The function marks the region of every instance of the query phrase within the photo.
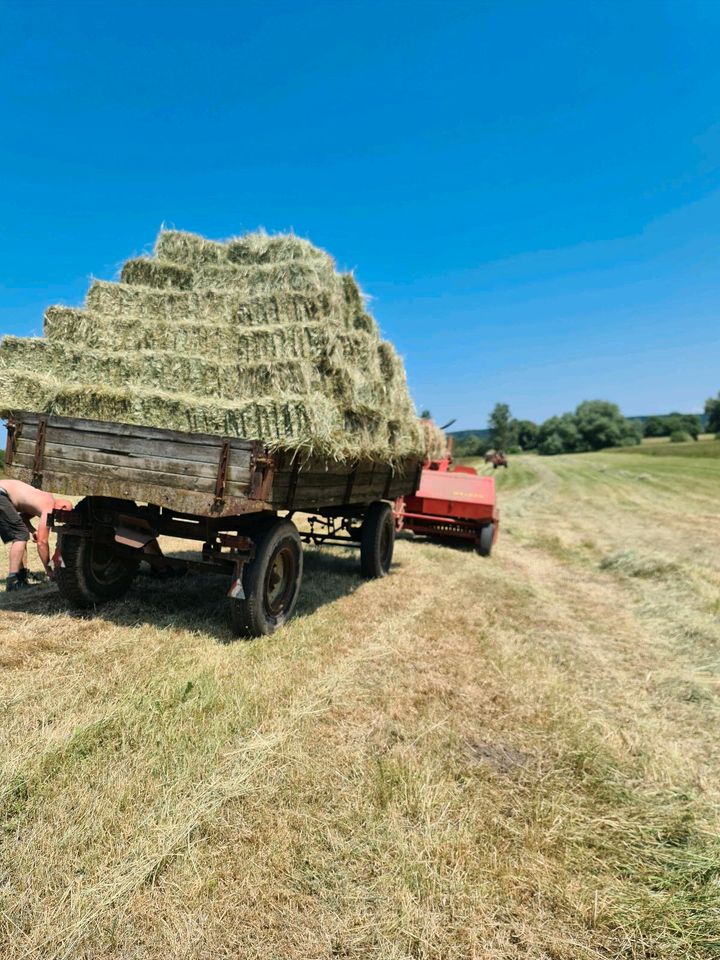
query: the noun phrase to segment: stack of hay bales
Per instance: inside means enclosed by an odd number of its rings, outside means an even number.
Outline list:
[[[446,435],[443,430],[436,425],[431,419],[420,419],[420,425],[423,437],[423,444],[425,455],[428,460],[439,460],[443,459],[449,455],[448,443]]]
[[[403,363],[390,343],[382,340],[353,276],[338,273],[330,255],[294,235],[248,234],[226,242],[215,242],[187,232],[162,231],[152,256],[133,259],[123,265],[120,282],[93,281],[82,309],[54,306],[45,311],[44,338],[5,337],[0,346],[0,413],[4,416],[21,409],[78,417],[259,439],[274,449],[296,450],[340,460],[361,457],[393,461],[423,453],[423,440],[408,391]]]

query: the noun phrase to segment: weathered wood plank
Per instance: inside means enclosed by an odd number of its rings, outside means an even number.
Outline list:
[[[99,431],[90,432],[58,427],[51,422],[46,429],[46,442],[85,447],[106,452],[115,452],[121,455],[160,455],[171,459],[218,464],[223,444],[223,437],[215,437],[213,443],[178,443],[119,436]],[[242,440],[231,439],[231,447],[234,461],[251,463],[251,446]],[[18,443],[24,441],[35,442],[37,426],[35,424],[26,430],[24,424]]]
[[[194,432],[188,432],[105,421],[63,417],[53,414],[48,416],[49,423],[57,427],[93,433],[105,433],[120,437],[133,437],[149,440],[159,440],[163,442],[176,441],[182,443],[193,443],[215,445],[222,444],[224,438],[218,435]],[[45,415],[19,410],[15,415],[18,421],[22,421],[24,425],[36,425]],[[250,449],[255,441],[245,439],[233,438],[233,441]]]
[[[214,496],[192,491],[182,490],[150,484],[134,484],[130,486],[112,479],[91,477],[83,474],[72,474],[47,470],[44,475],[44,486],[56,493],[71,497],[106,496],[170,508],[179,513],[197,516],[231,517],[271,509],[267,502],[253,500],[243,497],[226,497],[220,509],[216,508]],[[8,470],[8,475],[27,482],[32,481],[32,469],[13,465]]]
[[[47,485],[46,477],[47,473],[62,473],[66,475],[83,475],[87,477],[118,482],[131,491],[134,484],[148,484],[182,490],[205,493],[214,495],[216,479],[196,476],[190,473],[176,474],[165,471],[143,470],[133,466],[120,467],[114,464],[108,465],[96,462],[83,462],[64,457],[60,458],[45,456],[43,460],[43,486]],[[226,483],[225,489],[226,495],[237,497],[246,496],[248,488],[247,482],[237,483],[230,480]],[[34,457],[24,453],[15,455],[14,464],[32,470]]]
[[[48,439],[53,435],[49,430],[44,449],[44,460],[51,458],[87,464],[98,464],[109,467],[126,468],[153,472],[157,474],[174,474],[207,478],[215,482],[218,470],[218,462],[189,461],[156,456],[111,453],[92,448],[72,445],[61,445]],[[247,451],[232,451],[227,477],[232,482],[248,485],[250,480],[250,457]],[[21,458],[34,457],[34,441],[21,437],[16,446],[15,456],[21,463]],[[238,465],[234,459],[235,455],[242,459]]]

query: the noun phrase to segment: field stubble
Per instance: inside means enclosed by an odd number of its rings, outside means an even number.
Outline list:
[[[3,957],[514,958],[705,958],[718,953],[718,681],[719,461],[647,458],[631,454],[515,459],[501,478],[504,531],[493,559],[484,561],[468,551],[401,539],[392,578],[369,584],[358,579],[355,556],[311,551],[299,618],[270,641],[228,644],[219,583],[163,585],[142,577],[127,601],[104,608],[95,619],[74,619],[51,594],[27,602],[26,611],[0,611],[2,872],[0,931]]]

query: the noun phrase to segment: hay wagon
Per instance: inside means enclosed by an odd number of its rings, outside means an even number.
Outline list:
[[[394,524],[390,501],[416,490],[421,467],[416,458],[392,464],[359,460],[348,464],[286,453],[271,453],[263,443],[235,438],[17,411],[9,418],[5,468],[10,476],[80,499],[73,511],[56,511],[52,521],[59,541],[53,560],[59,592],[73,607],[87,607],[122,596],[129,588],[142,560],[160,577],[197,570],[228,576],[231,620],[236,635],[257,636],[272,633],[292,615],[300,588],[303,566],[302,543],[359,546],[361,574],[370,578],[387,574],[393,554]],[[157,539],[161,536],[202,543],[200,558],[192,560],[165,555]],[[305,515],[301,530],[293,520],[296,513]]]

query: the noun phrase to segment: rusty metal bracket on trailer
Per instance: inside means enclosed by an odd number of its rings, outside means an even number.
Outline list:
[[[224,503],[224,496],[231,446],[230,441],[226,439],[223,443],[221,450],[215,487],[215,500],[213,508],[217,512],[221,511]]]
[[[38,420],[36,440],[34,451],[32,474],[32,485],[38,488],[42,486],[43,466],[47,420],[46,416]]]
[[[232,572],[231,596],[242,597],[242,575],[245,564],[254,558],[255,546],[251,538],[211,530],[212,522],[205,524],[186,524],[178,522],[173,516],[164,516],[165,511],[158,512],[155,525],[140,514],[141,507],[136,514],[112,512],[99,519],[75,510],[56,510],[51,518],[52,524],[61,536],[81,537],[112,546],[113,552],[120,557],[135,558],[139,556],[153,568],[164,569],[191,570],[225,574]],[[170,532],[188,539],[205,540],[200,561],[165,556],[158,543],[158,536]],[[64,566],[61,547],[59,545],[52,560],[55,568]]]
[[[7,422],[7,430],[5,454],[5,466],[8,467],[12,465],[16,446],[16,442],[21,433],[22,425],[10,417]]]
[[[253,467],[248,498],[252,500],[268,501],[271,493],[275,470],[275,462],[262,443],[256,442],[253,447],[252,456]]]

